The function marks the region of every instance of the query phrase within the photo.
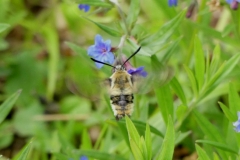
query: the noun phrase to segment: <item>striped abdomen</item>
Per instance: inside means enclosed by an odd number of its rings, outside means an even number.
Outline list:
[[[114,112],[114,116],[115,115],[117,120],[118,120],[125,116],[126,115],[131,116],[131,115],[133,111],[134,104],[133,103],[133,98],[134,100],[133,94],[129,95],[118,95],[112,96],[110,97],[111,101],[112,108]]]

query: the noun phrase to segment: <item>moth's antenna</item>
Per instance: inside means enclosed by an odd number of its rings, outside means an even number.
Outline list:
[[[91,60],[93,60],[95,62],[99,63],[110,66],[113,68],[115,68],[115,67],[107,63],[102,62],[94,59],[92,57]]]
[[[140,51],[141,47],[141,46],[128,58],[122,65],[122,66],[130,59]]]

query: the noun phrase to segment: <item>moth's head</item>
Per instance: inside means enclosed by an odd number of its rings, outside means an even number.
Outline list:
[[[122,61],[121,59],[117,58],[117,59],[114,63],[113,65],[105,63],[106,62],[102,62],[92,58],[90,59],[93,60],[95,62],[99,63],[104,64],[113,68],[113,72],[120,71],[126,71],[125,65],[128,61],[130,59],[135,55],[138,53],[141,48],[140,46],[134,53],[123,62]]]
[[[116,65],[113,71],[115,72],[118,71],[126,71],[126,67],[125,69],[124,65]]]

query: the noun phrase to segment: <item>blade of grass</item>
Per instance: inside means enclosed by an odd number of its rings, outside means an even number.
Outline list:
[[[221,149],[221,150],[230,152],[235,154],[238,155],[238,151],[236,149],[232,148],[228,145],[227,145],[224,143],[217,142],[208,140],[197,140],[196,143],[203,143],[208,144],[217,148]]]
[[[16,156],[16,157],[13,158],[13,160],[26,160],[30,151],[32,145],[32,141],[31,141],[26,145],[25,146]]]
[[[162,145],[160,150],[160,154],[159,154],[158,158],[155,159],[157,160],[172,160],[173,156],[175,140],[175,134],[173,122],[171,117],[169,116],[168,122],[167,129]]]
[[[4,31],[5,30],[11,26],[9,24],[1,23],[0,24],[0,33]]]
[[[194,110],[194,112],[193,110],[194,116],[198,124],[198,125],[200,128],[209,139],[213,141],[217,141],[223,143],[225,143],[224,140],[223,136],[220,133],[217,128],[210,123],[205,117],[198,112],[199,111]],[[227,157],[226,153],[220,150],[218,150],[219,154],[221,155],[223,159],[227,159]]]
[[[0,124],[2,123],[4,119],[5,119],[12,108],[14,104],[18,98],[21,93],[21,90],[19,90],[13,94],[2,103],[4,104],[1,104],[0,109]]]
[[[98,27],[110,35],[111,35],[115,37],[121,37],[122,35],[119,31],[112,28],[106,25],[101,24],[91,20],[91,19],[86,18],[88,17],[82,17],[84,18],[98,26]]]
[[[205,65],[204,54],[202,47],[202,45],[197,35],[195,37],[194,49],[195,65],[195,74],[196,80],[198,84],[198,89],[202,88],[202,87],[204,80]]]
[[[145,139],[146,146],[147,148],[148,158],[146,159],[151,160],[152,156],[152,146],[151,133],[150,128],[148,124],[146,124]]]
[[[198,159],[201,160],[210,160],[210,159],[207,154],[199,145],[195,144],[196,149],[198,154]]]
[[[132,121],[137,129],[140,131],[143,131],[143,133],[146,129],[146,123],[140,121],[132,120]],[[157,129],[154,127],[150,125],[149,125],[151,133],[155,133],[154,134],[163,138],[164,137],[163,134],[164,133],[162,133]],[[110,124],[118,125],[117,124],[117,122],[114,120],[107,120],[106,122]],[[121,120],[118,122],[118,124],[124,124],[124,126],[126,122]]]

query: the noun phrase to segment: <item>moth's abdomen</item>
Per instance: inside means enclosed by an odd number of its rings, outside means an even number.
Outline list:
[[[114,114],[117,120],[118,120],[125,116],[125,115],[130,116],[131,116],[131,115],[133,111],[134,104],[133,103],[133,98],[134,100],[133,94],[129,95],[118,95],[112,96],[110,97],[111,101],[111,105],[114,112]]]

